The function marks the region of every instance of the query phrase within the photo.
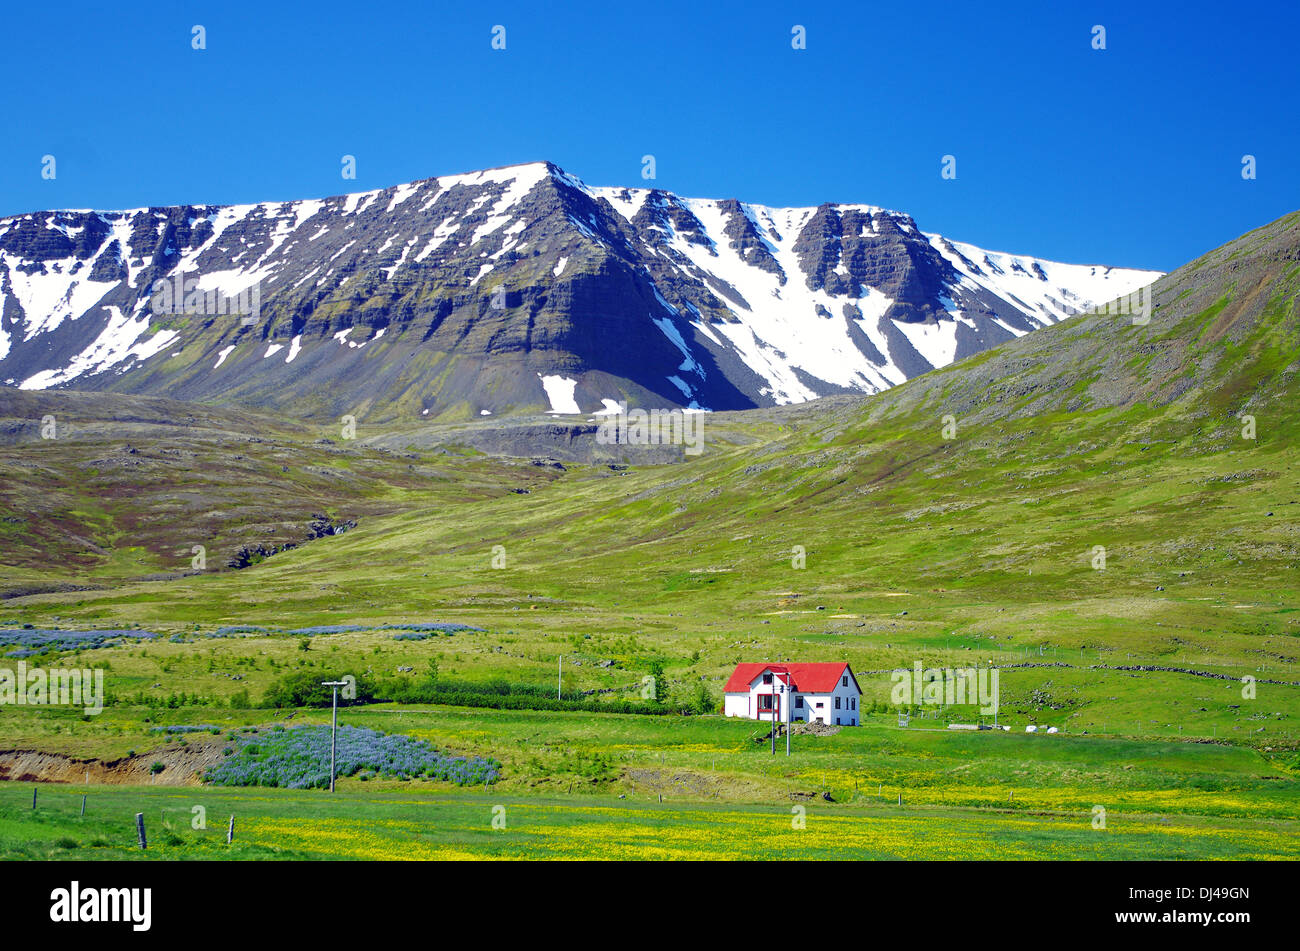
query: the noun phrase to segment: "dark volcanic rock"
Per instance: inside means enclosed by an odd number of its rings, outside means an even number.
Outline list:
[[[420,181],[357,194],[240,206],[185,205],[120,212],[43,212],[0,219],[0,385],[89,389],[261,406],[319,420],[346,415],[464,420],[551,410],[554,394],[571,389],[579,411],[590,413],[621,401],[635,407],[749,408],[845,391],[874,391],[931,368],[936,346],[920,354],[904,328],[910,324],[938,325],[958,356],[1037,326],[1087,302],[1067,288],[1055,288],[1037,261],[980,253],[978,261],[922,234],[909,216],[862,206],[825,204],[812,211],[684,199],[661,189],[592,189],[551,164],[538,163]],[[988,282],[1023,277],[1023,301]],[[833,341],[821,354],[804,347],[809,338]]]

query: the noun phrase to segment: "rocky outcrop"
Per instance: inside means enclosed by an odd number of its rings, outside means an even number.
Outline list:
[[[874,392],[954,358],[1056,319],[1086,297],[1074,283],[1097,275],[1044,270],[1040,262],[970,249],[921,233],[910,216],[859,205],[777,210],[740,202],[685,199],[661,189],[593,189],[552,164],[538,163],[437,178],[331,198],[232,206],[189,205],[116,212],[41,212],[0,219],[0,382],[30,388],[71,387],[260,406],[314,419],[351,415],[446,419],[573,409],[553,394],[570,390],[581,413],[626,400],[631,406],[733,409],[798,401],[836,392]],[[1116,297],[1140,277],[1116,272]],[[914,325],[939,328],[917,337]]]

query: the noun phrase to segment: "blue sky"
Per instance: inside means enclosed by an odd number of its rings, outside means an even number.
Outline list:
[[[311,3],[10,4],[1,41],[7,120],[0,152],[0,215],[58,207],[116,208],[181,203],[226,203],[324,196],[483,167],[549,158],[593,185],[641,185],[641,156],[655,155],[658,186],[692,197],[731,197],[778,206],[860,201],[907,211],[922,228],[983,246],[1067,261],[1169,269],[1300,206],[1300,74],[1292,47],[1300,21],[1295,3],[1113,3],[641,3],[404,3],[319,1]],[[357,156],[356,181],[340,178],[343,154]],[[207,28],[207,50],[191,50],[192,25]],[[1244,154],[1256,155],[1258,179],[1241,178]],[[793,25],[806,27],[807,50],[791,49]],[[1106,26],[1107,50],[1090,48],[1095,24]],[[956,179],[940,178],[942,156],[956,156]],[[491,29],[506,26],[506,50],[491,50]],[[40,160],[54,154],[58,177],[43,181]]]

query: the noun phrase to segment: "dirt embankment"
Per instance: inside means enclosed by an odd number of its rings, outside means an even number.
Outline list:
[[[689,799],[719,799],[731,801],[761,801],[771,795],[770,785],[752,777],[698,773],[690,771],[661,768],[633,768],[624,769],[621,775],[625,788],[634,795],[663,795],[667,797],[683,797]]]
[[[33,750],[0,750],[0,780],[55,783],[145,785],[198,785],[203,771],[221,761],[223,748],[230,743],[218,737],[158,749],[114,760],[86,759]],[[154,763],[162,764],[163,770],[153,773]]]

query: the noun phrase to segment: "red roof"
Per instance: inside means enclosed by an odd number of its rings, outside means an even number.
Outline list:
[[[856,680],[846,662],[828,663],[796,663],[782,664],[742,663],[738,665],[724,688],[725,693],[748,692],[751,683],[762,673],[770,671],[778,675],[788,672],[793,677],[795,690],[808,693],[830,693],[837,687],[845,673],[852,678],[856,687]]]

